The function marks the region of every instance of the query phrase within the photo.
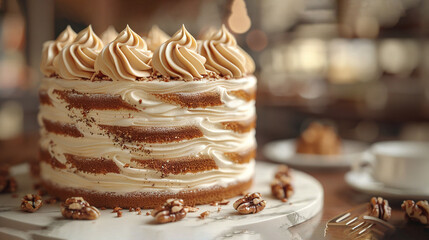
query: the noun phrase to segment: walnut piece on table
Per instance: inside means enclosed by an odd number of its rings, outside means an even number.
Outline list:
[[[82,220],[93,220],[97,219],[100,215],[99,211],[96,207],[92,206],[86,201],[81,197],[71,197],[66,200],[61,206],[61,212],[64,217],[69,219]]]
[[[184,218],[188,212],[183,200],[181,199],[168,199],[163,205],[156,208],[152,210],[151,214],[155,219],[158,223],[166,223],[178,221]]]
[[[372,197],[368,206],[368,211],[369,211],[368,215],[371,216],[387,221],[391,216],[391,208],[389,205],[388,201],[380,197]]]
[[[271,189],[273,196],[285,202],[293,195],[294,191],[294,189],[291,183],[291,178],[286,176],[282,176],[278,178],[275,178],[271,183]]]
[[[262,197],[260,193],[256,192],[255,193],[251,193],[247,194],[243,197],[234,202],[233,207],[241,214],[253,214],[261,211],[265,208],[266,204],[266,202]]]
[[[404,211],[405,209],[406,215],[411,221],[420,222],[420,223],[425,225],[429,225],[429,206],[428,201],[419,201],[416,203],[412,200],[405,200],[402,204],[401,206]]]
[[[41,195],[31,194],[26,194],[22,200],[21,205],[21,209],[24,211],[32,213],[38,210],[43,204],[43,202],[40,196]]]

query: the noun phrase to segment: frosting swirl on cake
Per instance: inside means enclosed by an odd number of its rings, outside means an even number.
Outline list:
[[[95,60],[99,53],[103,47],[103,43],[99,38],[93,31],[91,25],[79,32],[79,33],[74,41],[69,45],[63,48],[62,50],[54,60],[54,66],[59,76],[65,79],[90,79],[95,72],[94,68]]]
[[[128,26],[120,33],[116,39],[105,47],[95,61],[95,71],[100,72],[108,76],[114,80],[135,80],[139,77],[148,77],[151,73],[151,62],[152,52],[147,49],[146,42]]]
[[[235,39],[233,35],[228,31],[224,25],[216,34],[213,34],[209,40],[202,41],[198,48],[198,52],[207,59],[205,66],[207,69],[215,72],[224,76],[241,77],[255,68],[248,62],[250,57],[244,55],[242,50],[238,47]]]
[[[70,26],[66,26],[68,27],[59,35],[55,41],[48,41],[44,43],[42,52],[42,56],[41,60],[40,69],[45,76],[50,76],[56,73],[53,63],[54,58],[56,57],[63,48],[65,46],[73,42],[73,41],[76,37],[77,34],[74,32]]]
[[[199,36],[198,37],[199,40],[209,40],[212,36],[218,32],[218,29],[212,26],[210,26],[210,27],[200,32]]]
[[[206,59],[197,53],[197,44],[195,39],[186,29],[183,24],[181,29],[173,35],[173,37],[161,45],[154,53],[152,63],[154,69],[162,75],[187,80],[192,80],[195,78],[202,78],[202,74],[206,74],[206,70],[204,66]]]
[[[148,45],[148,49],[154,52],[160,45],[170,39],[170,36],[168,35],[163,31],[156,25],[153,25],[149,32],[148,33],[146,40],[146,41]]]
[[[104,45],[106,45],[108,44],[117,38],[118,34],[118,33],[112,25],[110,25],[101,35],[101,39]]]

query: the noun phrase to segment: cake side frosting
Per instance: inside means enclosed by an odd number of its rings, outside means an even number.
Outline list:
[[[143,183],[156,183],[154,188],[176,190],[200,185],[224,184],[251,177],[253,158],[243,162],[234,163],[229,155],[251,152],[257,146],[254,137],[254,122],[255,118],[254,101],[238,97],[230,92],[241,90],[249,93],[256,88],[256,80],[253,76],[241,79],[192,82],[191,87],[183,82],[176,81],[166,82],[134,82],[130,85],[120,81],[110,82],[98,82],[63,80],[48,78],[43,80],[40,91],[48,93],[51,104],[42,104],[40,108],[39,121],[45,128],[41,130],[42,139],[41,148],[54,154],[57,161],[62,164],[71,166],[65,155],[80,156],[96,159],[110,159],[120,168],[121,178],[110,172],[101,178],[110,182],[118,181],[118,188],[128,176],[129,184],[138,183],[142,188],[149,187]],[[163,181],[163,172],[158,169],[146,169],[144,161],[156,159],[160,160],[165,159],[196,159],[209,159],[214,162],[216,168],[196,173],[171,175]],[[93,94],[116,95],[134,109],[85,109],[71,106],[58,92],[72,89],[83,94]],[[194,127],[201,133],[179,141],[173,141],[181,135],[173,131],[174,138],[167,141],[149,142],[133,137],[139,132],[134,129],[126,142],[114,140],[125,137],[104,126],[111,126],[142,129],[149,128],[152,132],[157,128],[163,128],[171,131],[185,127]],[[200,108],[185,108],[155,96],[161,92],[165,94],[197,94],[201,92],[218,92],[223,105]],[[85,186],[89,187],[94,180],[102,177],[85,172],[69,173],[66,168],[60,176],[65,179],[68,174],[71,179],[79,176],[80,182],[87,181]],[[64,124],[68,126],[74,126],[76,131],[83,135],[77,135],[72,132],[50,131],[46,128],[46,121]],[[247,131],[239,131],[226,127],[234,123],[240,124],[249,126]],[[75,182],[70,179],[66,181],[56,180],[50,172],[48,177],[58,183]],[[101,184],[93,184],[94,188],[103,189]],[[46,165],[41,171],[50,171]],[[150,132],[144,132],[145,137]],[[162,186],[165,182],[171,184]],[[89,123],[84,119],[91,119]],[[130,167],[124,168],[127,163]]]

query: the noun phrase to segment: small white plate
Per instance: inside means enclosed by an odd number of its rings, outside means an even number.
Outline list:
[[[346,173],[345,178],[346,183],[354,189],[367,194],[371,195],[375,195],[388,198],[398,198],[402,199],[406,198],[417,199],[425,199],[429,198],[429,189],[411,189],[395,188],[387,186],[382,183],[375,180],[373,178],[367,169],[364,168],[360,170],[353,170]]]
[[[280,163],[288,164],[299,167],[328,168],[342,168],[351,166],[352,163],[359,160],[368,148],[368,145],[362,142],[349,140],[342,140],[342,145],[341,154],[329,156],[325,155],[303,154],[296,153],[295,143],[296,139],[290,139],[288,140],[282,140],[271,142],[265,145],[263,149],[263,152],[268,159]]]

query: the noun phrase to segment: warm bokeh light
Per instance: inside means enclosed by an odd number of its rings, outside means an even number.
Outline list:
[[[351,41],[338,39],[330,42],[329,49],[329,56],[330,60],[329,62],[328,79],[333,83],[340,84],[375,80],[379,72],[378,67],[377,60],[376,48],[374,43],[368,40],[355,40]]]
[[[266,34],[266,33],[261,30],[257,29],[256,29],[249,32],[246,37],[246,42],[250,49],[254,51],[261,51],[267,46],[268,42],[268,38]]]
[[[380,42],[379,54],[380,64],[382,69],[386,72],[392,74],[406,76],[410,74],[417,66],[419,61],[420,55],[419,48],[417,42],[412,40],[387,39]]]
[[[244,0],[235,0],[232,2],[231,9],[231,14],[228,19],[228,25],[232,32],[240,34],[246,32],[250,29],[251,25],[251,21],[247,13],[247,9]]]
[[[18,134],[22,132],[24,116],[23,109],[22,105],[20,103],[13,101],[8,101],[0,105],[0,140],[9,138],[17,136]]]

